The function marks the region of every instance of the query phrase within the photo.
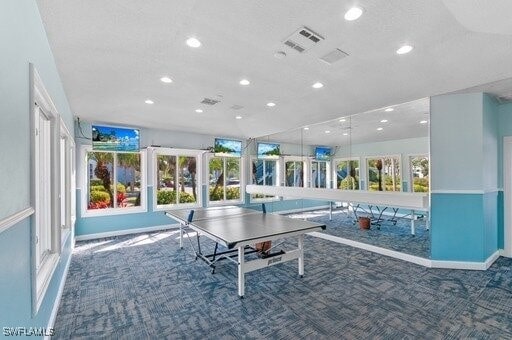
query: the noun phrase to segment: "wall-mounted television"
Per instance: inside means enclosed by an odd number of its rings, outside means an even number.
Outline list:
[[[134,152],[140,150],[140,138],[138,129],[106,126],[92,125],[92,142],[93,150],[102,151],[123,151]]]
[[[280,153],[280,145],[275,143],[258,143],[257,148],[257,154],[258,158],[275,158],[279,157]]]
[[[241,157],[242,143],[241,141],[222,138],[215,138],[214,151],[215,155],[219,155],[221,156],[223,155],[234,156]]]
[[[331,155],[331,147],[319,146],[315,148],[315,159],[318,160],[325,161],[330,159]]]

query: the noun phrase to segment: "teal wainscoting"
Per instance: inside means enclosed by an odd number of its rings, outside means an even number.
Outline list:
[[[497,207],[497,197],[496,192],[485,194],[471,194],[431,193],[431,233],[432,260],[479,262],[483,262],[497,250],[497,236],[498,224],[496,215]]]

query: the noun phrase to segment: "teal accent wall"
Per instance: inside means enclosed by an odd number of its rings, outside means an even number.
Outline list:
[[[0,145],[7,146],[0,149],[2,162],[0,162],[0,187],[2,191],[0,198],[0,220],[30,206],[30,158],[30,100],[29,63],[33,63],[57,109],[72,134],[73,132],[73,119],[48,42],[36,2],[32,0],[0,0],[0,40],[1,44],[0,63],[0,92],[1,96],[0,107],[2,122],[0,129]],[[5,230],[0,235],[0,326],[47,327],[57,297],[59,285],[63,277],[66,264],[70,257],[72,245],[70,239],[63,245],[59,263],[51,279],[48,289],[38,312],[32,315],[31,244],[31,227],[30,217]]]
[[[483,195],[479,194],[439,194],[431,193],[431,258],[434,260],[439,260],[481,262],[487,258],[484,254],[484,231],[482,227],[484,222],[483,207]]]

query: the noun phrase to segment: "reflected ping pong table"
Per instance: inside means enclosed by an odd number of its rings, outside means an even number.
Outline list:
[[[182,209],[166,211],[165,214],[180,223],[180,248],[183,248],[183,234],[187,233],[184,227],[189,227],[197,233],[198,241],[198,250],[194,249],[196,256],[209,264],[214,272],[216,262],[222,259],[227,259],[238,265],[238,295],[243,298],[245,291],[245,274],[256,270],[292,260],[298,259],[298,271],[300,276],[304,276],[304,234],[311,232],[325,229],[326,225],[318,223],[297,219],[275,214],[267,214],[263,204],[263,212],[234,206],[191,209]],[[297,237],[298,245],[297,249],[275,252],[268,252],[256,259],[246,261],[245,256],[250,253],[256,251],[253,246],[257,243],[281,239],[286,237]],[[204,235],[216,242],[214,254],[206,255],[202,253],[198,235]],[[217,253],[218,243],[229,249],[226,251]]]

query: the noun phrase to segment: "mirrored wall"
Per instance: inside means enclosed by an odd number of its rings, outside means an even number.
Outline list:
[[[430,258],[430,239],[427,207],[416,202],[428,202],[429,186],[429,97],[367,112],[340,116],[334,119],[271,135],[256,138],[248,146],[252,179],[246,182],[262,187],[277,186],[284,187],[283,192],[295,193],[289,198],[285,194],[271,195],[271,190],[265,193],[250,193],[251,203],[281,204],[280,210],[288,211],[290,216],[321,221],[327,224],[326,233],[333,236],[425,258]],[[370,217],[370,229],[362,229],[359,217]],[[297,190],[286,191],[286,188],[309,188],[301,190],[303,197],[297,197]],[[340,200],[327,193],[340,192]]]

